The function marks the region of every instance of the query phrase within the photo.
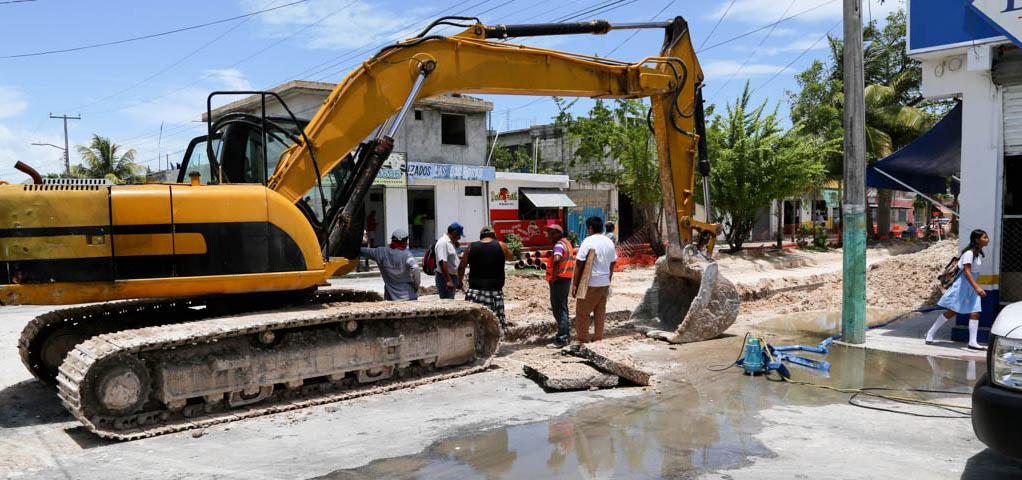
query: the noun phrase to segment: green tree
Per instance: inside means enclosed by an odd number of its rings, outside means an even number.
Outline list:
[[[136,153],[133,148],[122,152],[122,146],[115,144],[109,138],[93,134],[89,146],[79,145],[76,148],[85,165],[74,165],[71,169],[72,176],[92,178],[105,178],[115,183],[141,183],[145,180],[145,169],[140,165],[134,163]]]
[[[760,209],[774,200],[801,194],[825,180],[826,172],[823,158],[833,147],[833,142],[820,140],[804,133],[797,127],[786,132],[781,128],[776,107],[770,113],[765,112],[766,101],[755,107],[751,106],[748,81],[743,91],[733,104],[728,104],[724,115],[714,115],[707,128],[709,153],[713,169],[710,181],[716,215],[722,225],[725,238],[732,252],[741,251],[744,242],[748,239]]]
[[[929,127],[937,116],[947,111],[951,104],[944,102],[920,104],[922,99],[919,92],[921,77],[920,63],[906,55],[906,17],[903,9],[889,14],[882,29],[873,21],[863,30],[866,115],[867,162],[871,164],[909,143]],[[792,122],[800,126],[805,134],[826,141],[840,141],[843,137],[842,113],[843,109],[843,41],[828,37],[831,55],[826,63],[818,60],[796,76],[797,90],[788,93]],[[878,230],[884,232],[889,228],[891,191],[882,189],[878,193]],[[825,159],[828,177],[832,179],[842,179],[843,147],[839,144]],[[872,231],[872,216],[867,215],[867,230]]]
[[[560,112],[555,119],[555,125],[566,132],[575,149],[569,164],[573,166],[584,165],[587,169],[583,176],[586,181],[597,183],[606,182],[615,184],[619,191],[629,197],[638,211],[642,225],[651,226],[650,233],[659,241],[659,230],[655,228],[662,200],[658,163],[653,135],[646,122],[647,105],[641,100],[617,100],[611,105],[601,100],[597,100],[586,116],[574,116],[569,112],[575,101],[567,102],[559,98],[555,98]]]

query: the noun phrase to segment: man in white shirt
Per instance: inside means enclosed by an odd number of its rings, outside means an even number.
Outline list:
[[[453,222],[447,229],[447,234],[443,236],[436,242],[434,251],[437,267],[435,277],[438,294],[441,299],[454,299],[455,291],[462,288],[458,276],[459,257],[457,251],[458,242],[464,234],[464,227],[457,222]]]
[[[597,342],[603,338],[607,299],[616,260],[616,251],[613,241],[604,235],[604,223],[600,217],[590,217],[586,221],[588,235],[582,242],[577,252],[571,296],[577,298],[575,324],[577,337],[580,343],[589,342],[589,315],[594,314],[594,332],[592,340]],[[588,285],[583,298],[578,298],[578,288],[583,275],[587,270],[588,265]]]

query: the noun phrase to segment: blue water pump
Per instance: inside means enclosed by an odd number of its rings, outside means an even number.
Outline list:
[[[758,375],[766,372],[769,361],[763,343],[759,338],[750,336],[746,339],[743,358],[739,361],[746,375]]]

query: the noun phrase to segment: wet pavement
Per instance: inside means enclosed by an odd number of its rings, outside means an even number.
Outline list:
[[[336,471],[319,479],[416,478],[694,478],[715,472],[724,474],[779,455],[758,435],[774,421],[768,413],[779,408],[791,410],[806,407],[837,406],[856,410],[856,414],[890,417],[892,427],[906,415],[848,406],[849,394],[743,375],[737,367],[716,373],[706,369],[710,364],[737,353],[740,336],[720,342],[734,348],[719,348],[700,356],[703,371],[688,369],[687,375],[673,375],[659,387],[661,392],[597,403],[547,421],[474,432],[439,441],[416,455],[380,460],[355,469]],[[836,346],[825,356],[805,354],[830,361],[834,366],[828,374],[797,366],[791,367],[794,380],[845,388],[884,387],[900,390],[889,393],[969,406],[969,395],[908,392],[903,389],[921,389],[968,393],[977,375],[984,371],[984,363],[897,354]],[[892,409],[913,414],[950,418],[917,418],[938,431],[951,425],[959,431],[969,427],[969,418],[937,407],[911,406],[868,397],[855,400],[867,407]],[[1010,463],[978,462],[1000,473],[1016,474],[1022,471]],[[771,338],[772,343],[817,343],[817,337],[791,336]],[[646,361],[665,356],[663,350],[646,354]],[[869,441],[884,438],[884,431],[877,431],[875,439],[855,439]],[[808,446],[814,444],[811,434],[801,440]],[[964,468],[964,458],[950,469]],[[706,348],[702,343],[683,347]],[[800,478],[818,478],[813,473]]]

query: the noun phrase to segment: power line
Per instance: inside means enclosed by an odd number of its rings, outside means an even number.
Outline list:
[[[330,18],[356,2],[353,0],[340,8],[322,17],[315,22],[306,25],[287,36],[282,38],[259,50],[227,66],[226,68],[232,68],[251,59],[276,46],[293,38],[306,30],[315,26]],[[104,113],[126,109],[154,102],[158,100],[197,84],[203,81],[203,78],[199,78],[182,86],[168,91],[149,99],[115,108],[91,113]],[[218,38],[209,43],[217,42]],[[200,50],[209,45],[200,47]]]
[[[86,107],[98,104],[127,92],[140,86],[175,67],[222,39],[245,23],[251,19],[247,18],[237,23],[226,30],[210,41],[205,43],[183,57],[163,68],[127,87],[96,100],[79,106],[74,110],[82,110]]]
[[[713,35],[724,19],[728,14],[730,10],[734,4],[736,0],[731,0],[731,1],[713,27],[709,33],[703,40],[700,44],[697,50],[700,50],[705,44]]]
[[[0,59],[8,59],[29,57],[71,52],[97,48],[128,43],[193,30],[224,23],[284,8],[305,2],[308,0],[299,0],[282,5],[210,22],[175,29],[156,33],[113,41],[68,48],[43,51],[0,56]]]
[[[754,29],[714,44],[707,47],[698,49],[696,53],[701,53],[748,36],[789,20],[811,12],[838,1],[839,0],[829,0],[825,2],[801,11],[771,23],[760,26]]]
[[[812,44],[804,50],[781,70],[777,72],[766,81],[758,86],[750,92],[750,95],[764,87],[775,79],[783,72],[786,71],[807,53],[818,45],[820,41],[827,37],[837,26],[841,25],[842,21],[839,20],[825,33],[821,36]]]
[[[321,18],[312,24],[307,25],[295,32],[231,64],[226,68],[231,68],[243,63],[276,46],[298,35],[303,31],[324,21],[342,10],[353,2]],[[117,111],[154,102],[169,95],[183,90],[202,81],[200,78],[181,87],[164,93],[152,98],[121,107],[94,112],[93,114]],[[172,132],[181,137],[180,133],[204,125],[200,122],[187,122],[175,122],[173,127],[164,130],[165,135]],[[429,20],[432,16],[443,12],[443,11],[427,16],[396,31],[394,33],[405,31],[425,21]],[[133,137],[124,141],[128,144],[136,140],[156,137],[150,133]],[[447,8],[448,11],[465,4],[473,0],[463,0]],[[493,0],[485,0],[475,6],[487,3]],[[297,75],[287,78],[296,78],[304,74],[304,72]],[[329,60],[311,68],[317,67],[333,60]],[[370,51],[378,47],[370,47],[367,51]]]
[[[738,74],[745,68],[748,63],[755,55],[762,46],[772,35],[780,21],[779,19],[778,22],[775,22],[767,33],[750,53],[742,63],[737,70],[733,71],[722,85],[716,89],[717,92],[722,91],[730,82]],[[782,20],[794,4],[796,0],[791,0],[788,6],[781,15]]]
[[[0,5],[12,4],[21,3],[35,2],[37,0],[6,0],[4,1],[0,1]]]
[[[605,54],[607,56],[611,55],[623,46],[634,38],[641,30],[635,30],[624,40],[620,43],[614,48]],[[670,0],[662,9],[652,16],[649,20],[651,22],[655,20],[659,16],[674,4],[677,0]]]

